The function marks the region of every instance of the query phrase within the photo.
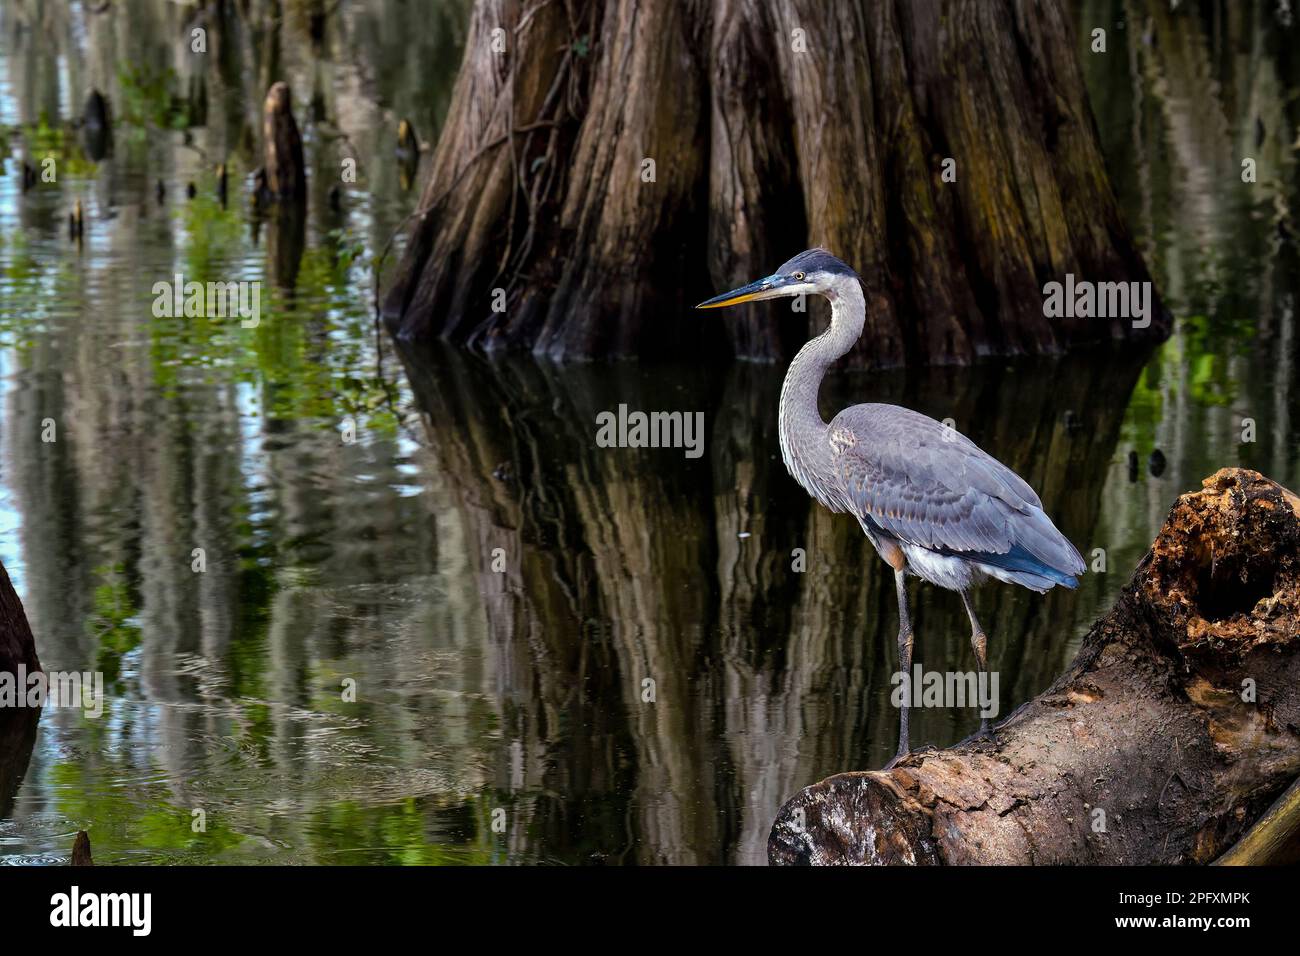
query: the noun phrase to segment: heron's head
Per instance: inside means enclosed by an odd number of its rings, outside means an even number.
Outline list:
[[[803,252],[790,259],[771,275],[700,303],[696,308],[717,308],[752,301],[782,297],[792,297],[804,294],[818,294],[834,299],[846,282],[858,282],[858,276],[850,267],[824,249],[814,248]]]

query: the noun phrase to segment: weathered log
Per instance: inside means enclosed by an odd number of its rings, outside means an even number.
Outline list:
[[[1231,849],[1215,862],[1222,866],[1292,865],[1300,862],[1300,778],[1292,785]]]
[[[1239,839],[1300,772],[1300,499],[1272,481],[1245,469],[1223,469],[1175,503],[1160,533],[1111,611],[1092,627],[1073,663],[1049,689],[1017,710],[997,729],[998,745],[971,740],[946,750],[914,753],[891,771],[839,774],[803,790],[781,808],[768,840],[772,863],[911,864],[1008,863],[1131,864],[1211,862]]]
[[[6,570],[0,564],[0,673],[16,673],[20,664],[28,674],[40,669],[33,636],[21,601],[13,587]]]
[[[0,710],[0,820],[12,816],[14,802],[29,765],[35,741],[40,712],[39,708],[24,707],[13,709]]]
[[[451,108],[436,149],[400,274],[385,299],[385,317],[405,340],[442,339],[490,350],[525,349],[560,360],[634,356],[708,347],[755,359],[787,358],[823,317],[749,306],[713,323],[701,322],[688,308],[707,293],[751,280],[809,244],[825,245],[860,270],[871,297],[868,324],[849,364],[962,364],[988,353],[1048,353],[1103,341],[1164,337],[1169,316],[1153,297],[1149,327],[1118,318],[1046,317],[1042,287],[1069,274],[1094,281],[1147,281],[1148,274],[1120,217],[1107,177],[1077,59],[1074,31],[1060,0],[922,0],[906,4],[715,1],[688,4],[603,0],[561,5],[478,0]]]
[[[14,797],[26,771],[33,748],[39,711],[31,706],[0,707],[0,820],[10,814]],[[20,669],[29,675],[40,670],[34,639],[21,601],[13,587],[6,570],[0,564],[0,675],[13,675],[10,679],[0,676],[0,680],[14,680],[14,693],[25,695],[26,689],[16,684]]]

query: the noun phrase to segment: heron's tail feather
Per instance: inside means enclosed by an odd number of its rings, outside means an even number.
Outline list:
[[[1033,554],[1023,546],[1017,543],[1009,552],[1002,554],[983,553],[974,556],[980,563],[998,571],[995,576],[1010,583],[1018,584],[1041,593],[1057,585],[1073,589],[1078,583],[1075,575],[1082,572],[1082,559],[1078,559],[1078,567],[1070,566],[1074,573],[1068,573],[1050,565]]]
[[[1085,571],[1085,564],[1077,549],[1055,526],[1046,513],[1040,509],[1031,509],[1028,519],[1015,522],[1013,526],[1015,543],[1009,556],[1015,555],[1015,570],[1026,570],[1039,574],[1067,587],[1076,587],[1076,576]]]

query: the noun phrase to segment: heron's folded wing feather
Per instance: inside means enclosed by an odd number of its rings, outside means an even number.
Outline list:
[[[1068,573],[1083,569],[1077,552],[1042,511],[1040,499],[1021,478],[955,430],[917,412],[891,405],[858,405],[839,413],[831,424],[833,442],[844,496],[859,514],[901,540],[933,550],[1004,554],[1018,544],[1046,563]]]

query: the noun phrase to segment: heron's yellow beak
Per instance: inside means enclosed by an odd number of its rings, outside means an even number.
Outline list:
[[[769,298],[780,295],[781,286],[788,283],[785,278],[778,276],[769,276],[700,303],[695,308],[700,309],[717,308],[739,304],[744,302]]]

